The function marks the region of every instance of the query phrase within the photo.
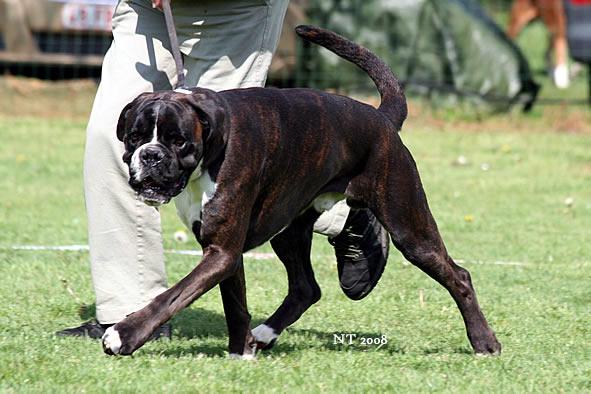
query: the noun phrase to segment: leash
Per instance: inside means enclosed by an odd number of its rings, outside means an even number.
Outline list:
[[[172,13],[170,0],[162,0],[162,8],[164,13],[165,21],[167,32],[171,47],[171,51],[175,64],[177,75],[177,79],[176,88],[187,88],[186,84],[181,52],[180,52],[178,40],[173,18]]]

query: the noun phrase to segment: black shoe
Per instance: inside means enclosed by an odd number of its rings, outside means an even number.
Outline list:
[[[378,282],[385,268],[389,249],[389,238],[387,232],[371,212],[367,209],[351,210],[346,221],[343,232],[328,241],[334,246],[337,260],[337,265],[341,288],[347,297],[354,300],[359,300],[368,295]]]
[[[111,327],[114,324],[102,324],[93,319],[93,320],[88,321],[77,327],[64,329],[55,333],[57,336],[64,337],[86,337],[94,339],[101,339],[107,328]],[[172,336],[172,332],[170,324],[164,324],[153,333],[149,340],[156,340],[162,338],[166,338],[170,339]]]
[[[101,324],[94,320],[90,320],[77,327],[69,328],[54,333],[58,336],[63,337],[71,336],[76,337],[86,337],[96,339],[101,339],[106,329],[113,324]]]

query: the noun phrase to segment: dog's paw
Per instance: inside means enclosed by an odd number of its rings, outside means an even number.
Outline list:
[[[102,344],[104,352],[109,355],[130,355],[144,344],[149,337],[151,332],[134,329],[125,320],[108,328],[102,338]]]
[[[500,343],[497,339],[494,333],[490,332],[488,335],[483,338],[477,340],[473,342],[473,347],[476,355],[481,356],[497,356],[501,354],[501,349],[502,347]]]
[[[122,346],[121,338],[118,331],[116,330],[114,326],[110,326],[105,332],[102,338],[102,344],[104,352],[109,355],[119,355]]]
[[[244,354],[230,353],[229,356],[229,358],[235,360],[252,361],[256,360],[256,356],[255,353],[248,354]]]
[[[261,324],[252,330],[252,334],[255,338],[258,350],[267,350],[272,348],[275,343],[277,338],[278,338],[278,334],[275,333],[274,329],[270,327],[265,324]]]

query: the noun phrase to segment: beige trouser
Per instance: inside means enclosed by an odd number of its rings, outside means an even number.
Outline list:
[[[171,89],[177,79],[162,12],[152,8],[150,0],[120,0],[113,18],[113,42],[104,59],[102,76],[88,125],[84,167],[84,180],[89,236],[91,271],[96,298],[96,317],[100,323],[114,323],[144,306],[166,288],[166,279],[159,212],[138,201],[127,183],[128,171],[122,160],[123,146],[116,138],[116,125],[120,112],[124,106],[142,92]],[[173,11],[189,86],[201,86],[216,90],[264,85],[272,55],[276,48],[288,0],[173,0]],[[335,236],[342,228],[349,210],[341,205],[333,214],[324,215],[316,229]]]

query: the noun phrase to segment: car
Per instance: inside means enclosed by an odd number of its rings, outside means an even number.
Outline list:
[[[103,57],[112,40],[111,21],[117,0],[0,0],[0,72],[46,79],[100,78],[100,69]],[[270,71],[270,80],[278,82],[292,80],[295,67],[296,39],[293,30],[295,26],[303,21],[305,17],[302,5],[305,0],[294,0],[289,7],[280,44]]]
[[[111,43],[111,19],[117,0],[0,0],[0,70],[14,74],[53,79],[95,77],[99,76],[103,56]]]

